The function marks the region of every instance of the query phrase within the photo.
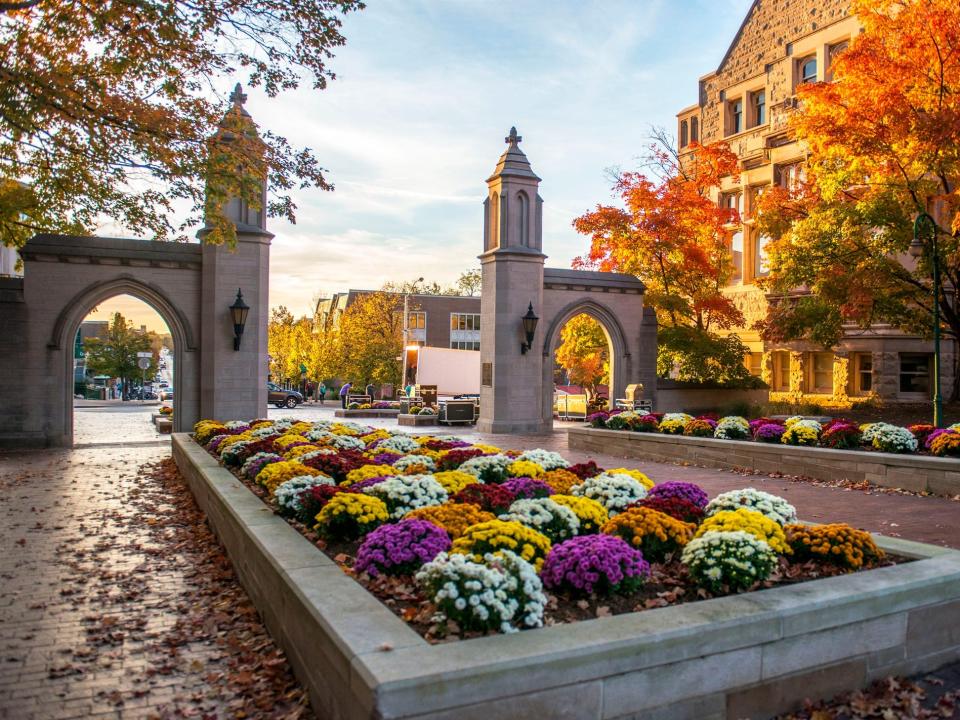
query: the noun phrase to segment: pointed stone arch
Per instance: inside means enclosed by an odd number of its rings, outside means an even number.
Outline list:
[[[70,350],[82,321],[96,305],[119,295],[129,295],[145,303],[161,316],[172,336],[174,348],[173,406],[180,409],[173,418],[175,432],[188,432],[191,428],[193,415],[187,409],[197,406],[199,387],[197,373],[195,333],[190,320],[160,286],[142,281],[127,273],[122,273],[111,279],[91,283],[73,296],[64,306],[53,326],[48,349],[60,352],[66,364],[63,375],[66,386],[64,390],[64,427],[69,428],[72,439],[73,417],[73,355]]]

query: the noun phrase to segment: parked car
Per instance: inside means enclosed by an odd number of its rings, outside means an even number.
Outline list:
[[[302,394],[294,390],[284,389],[272,383],[267,382],[268,396],[268,403],[273,404],[278,408],[285,407],[291,409],[304,402],[304,398]]]
[[[159,400],[172,400],[174,397],[174,389],[171,387],[164,387],[160,392]]]

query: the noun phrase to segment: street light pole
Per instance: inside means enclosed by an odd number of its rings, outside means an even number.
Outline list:
[[[943,424],[943,414],[940,371],[941,361],[940,338],[940,306],[941,282],[936,221],[928,213],[923,212],[916,217],[913,229],[913,238],[910,248],[910,252],[913,257],[918,258],[922,255],[923,246],[920,240],[921,225],[926,224],[929,228],[932,257],[933,301],[933,338],[934,342],[933,379],[934,388],[933,407],[934,414],[933,425],[939,429]]]

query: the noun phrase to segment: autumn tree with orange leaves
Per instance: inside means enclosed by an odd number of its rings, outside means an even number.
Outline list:
[[[663,376],[675,373],[680,380],[711,381],[732,384],[751,381],[742,359],[746,349],[737,336],[718,333],[743,324],[743,314],[722,291],[735,273],[724,225],[731,221],[730,210],[721,209],[711,195],[719,189],[721,178],[738,174],[738,160],[725,143],[693,145],[682,161],[663,132],[657,132],[643,172],[625,172],[620,174],[613,189],[623,206],[601,205],[573,221],[576,230],[591,237],[590,253],[574,262],[579,267],[637,275],[647,286],[645,302],[656,310],[658,322],[658,373]]]
[[[829,347],[841,339],[843,323],[889,323],[906,331],[929,336],[932,330],[932,245],[926,232],[922,238],[925,250],[917,263],[908,254],[915,216],[926,211],[936,219],[941,268],[947,291],[938,299],[946,337],[960,337],[960,320],[955,295],[960,283],[960,7],[956,0],[854,0],[853,8],[864,29],[832,64],[833,82],[801,85],[798,89],[802,109],[791,118],[790,129],[809,149],[806,181],[791,190],[776,188],[763,195],[758,221],[761,231],[776,239],[767,246],[770,275],[765,282],[768,290],[782,298],[772,304],[761,330],[768,340],[809,339]]]
[[[273,97],[307,82],[319,90],[334,76],[326,63],[345,41],[340,31],[343,14],[363,7],[361,0],[158,0],[75,2],[68,0],[0,0],[0,244],[19,247],[36,232],[89,233],[106,219],[159,239],[185,239],[187,230],[205,219],[213,230],[204,236],[205,243],[233,243],[236,232],[223,213],[224,199],[233,196],[260,210],[262,181],[271,191],[266,214],[296,219],[290,190],[297,187],[331,188],[310,149],[292,147],[284,138],[268,132],[258,139],[238,111],[227,115],[227,132],[218,132],[230,103],[226,96],[237,78]]]

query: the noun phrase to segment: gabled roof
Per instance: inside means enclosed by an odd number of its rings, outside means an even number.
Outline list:
[[[727,50],[717,67],[716,73],[720,71],[730,56],[740,39],[747,24],[755,10],[759,4],[761,0],[753,0],[753,1]]]

